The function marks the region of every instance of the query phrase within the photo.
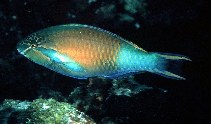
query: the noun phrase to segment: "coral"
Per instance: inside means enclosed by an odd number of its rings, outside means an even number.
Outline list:
[[[102,18],[105,19],[109,19],[107,20],[112,19],[115,17],[116,6],[113,4],[108,4],[103,6],[102,6],[95,11],[95,15],[96,14]]]
[[[139,83],[135,81],[133,76],[129,76],[131,77],[128,77],[128,79],[122,78],[123,79],[113,80],[112,85],[113,83],[113,87],[110,90],[110,94],[113,94],[119,96],[126,96],[130,97],[144,91],[148,90],[152,90],[153,88],[149,86],[143,84],[139,84]]]
[[[51,124],[64,124],[71,123],[78,124],[76,123],[85,124],[94,124],[95,122],[89,117],[82,112],[79,111],[71,105],[67,103],[63,102],[59,102],[53,99],[47,99],[49,100],[43,99],[37,99],[32,102],[15,100],[5,100],[1,106],[0,109],[0,113],[4,113],[6,115],[1,114],[1,120],[4,120],[4,122],[15,123],[27,123],[32,124],[30,123]]]
[[[145,0],[120,0],[120,2],[124,4],[124,9],[128,12],[132,14],[134,14],[138,12],[143,13],[141,14],[145,14],[146,8],[147,5]]]

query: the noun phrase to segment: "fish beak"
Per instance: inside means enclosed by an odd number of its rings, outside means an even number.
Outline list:
[[[19,42],[17,45],[17,49],[20,54],[25,55],[26,52],[30,49],[31,49],[30,45]]]

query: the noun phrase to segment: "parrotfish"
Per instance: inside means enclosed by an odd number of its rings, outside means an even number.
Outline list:
[[[178,70],[177,65],[181,63],[181,60],[190,60],[189,58],[182,55],[165,53],[149,52],[141,48],[129,41],[115,34],[100,28],[87,25],[77,24],[67,24],[65,25],[61,25],[49,27],[31,34],[18,43],[17,50],[23,55],[32,61],[47,68],[64,75],[80,79],[85,79],[94,77],[117,78],[122,76],[126,76],[137,73],[142,72],[149,72],[161,75],[162,76],[171,78],[176,79],[186,79],[172,72]]]

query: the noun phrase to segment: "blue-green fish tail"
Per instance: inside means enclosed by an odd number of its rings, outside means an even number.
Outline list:
[[[184,61],[191,61],[188,57],[181,55],[176,54],[162,53],[153,53],[156,57],[154,68],[151,70],[148,71],[154,73],[155,73],[162,76],[169,78],[180,80],[185,80],[185,78],[181,76],[178,75],[178,74],[180,71],[181,66]]]

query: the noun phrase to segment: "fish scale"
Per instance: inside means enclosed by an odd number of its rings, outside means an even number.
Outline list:
[[[94,73],[95,70],[98,73],[102,73],[106,70],[112,69],[109,67],[115,64],[109,64],[111,63],[115,63],[115,59],[119,48],[117,41],[111,41],[110,44],[108,40],[105,40],[110,36],[100,34],[94,30],[86,29],[82,29],[77,31],[73,30],[71,33],[70,31],[64,32],[58,34],[58,33],[53,34],[50,38],[53,41],[59,41],[59,45],[53,46],[56,51],[60,50],[60,52],[67,55],[72,57],[75,61],[85,68],[86,68],[86,71],[90,71]],[[69,34],[73,35],[73,37],[69,39]],[[107,64],[108,65],[103,68],[102,64],[103,64]],[[65,41],[63,37],[67,37],[68,39],[66,40]],[[81,40],[82,38],[84,42],[77,42]],[[91,34],[96,34],[91,37],[90,39]],[[68,43],[72,43],[68,45],[67,46]],[[83,53],[87,53],[88,54],[83,54]],[[63,46],[67,45],[66,46],[66,47]]]
[[[85,79],[91,77],[102,77],[115,78],[124,75],[128,75],[140,72],[149,72],[161,75],[167,77],[175,79],[185,79],[179,75],[171,73],[178,69],[174,69],[169,66],[172,61],[180,64],[181,60],[191,60],[185,56],[174,54],[164,53],[148,52],[134,44],[128,41],[117,35],[103,29],[91,26],[79,24],[69,24],[67,25],[60,25],[47,28],[34,33],[30,35],[17,44],[17,48],[20,53],[34,62],[64,75],[81,79]]]

